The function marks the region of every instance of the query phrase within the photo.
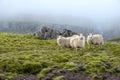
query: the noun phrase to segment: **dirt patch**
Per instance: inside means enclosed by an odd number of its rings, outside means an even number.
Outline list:
[[[37,80],[37,76],[33,75],[21,75],[19,76],[15,77],[11,80]]]
[[[95,80],[120,80],[120,74],[114,73],[103,73],[102,75],[102,79],[100,78],[96,78]]]
[[[91,78],[92,78],[90,74],[88,74],[78,71],[73,71],[65,70],[58,68],[54,68],[50,70],[49,70],[43,78],[42,76],[39,80],[49,80],[53,80],[58,77],[61,76],[63,76],[62,79],[59,80],[91,80]],[[94,77],[94,80],[120,80],[120,74],[114,73],[101,73],[101,74]],[[12,79],[12,80],[38,80],[38,79],[37,78],[37,76],[33,75],[21,75],[19,76],[18,76]]]
[[[63,73],[64,77],[64,80],[90,80],[90,75],[83,73],[77,72],[70,71],[66,72],[64,75]]]
[[[61,79],[64,80],[77,80],[75,79],[80,80],[90,80],[90,75],[83,73],[84,72],[74,71],[65,70],[58,68],[54,68],[50,70],[48,71],[50,72],[46,73],[46,76],[39,79],[40,80],[54,80],[52,79],[56,78],[60,76],[65,76]]]
[[[94,76],[94,77],[90,75],[92,74],[87,74],[82,71],[73,71],[65,70],[58,68],[54,68],[50,70],[49,70],[44,77],[43,77],[38,80],[52,80],[60,76],[62,76],[62,79],[59,80],[92,80],[90,79],[99,80],[120,80],[120,74],[118,73],[109,73],[105,72],[107,73],[102,73],[99,75]]]

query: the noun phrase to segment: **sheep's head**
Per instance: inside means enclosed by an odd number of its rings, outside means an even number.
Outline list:
[[[93,34],[91,33],[88,34],[89,39],[92,39],[93,38]]]
[[[83,36],[83,34],[81,33],[79,33],[79,36]]]
[[[62,36],[61,35],[57,35],[57,38],[62,38]]]
[[[83,40],[83,36],[82,37],[81,35],[80,40]]]

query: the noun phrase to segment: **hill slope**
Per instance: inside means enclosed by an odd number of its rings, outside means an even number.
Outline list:
[[[0,79],[2,80],[6,79],[15,80],[25,79],[30,80],[37,80],[35,79],[44,80],[91,80],[116,80],[120,80],[120,44],[119,40],[118,42],[110,41],[112,42],[105,42],[104,48],[105,49],[101,50],[96,46],[96,48],[91,50],[87,49],[87,44],[86,47],[83,53],[80,51],[76,53],[75,50],[70,49],[66,48],[64,49],[60,49],[56,42],[56,40],[40,40],[30,35],[22,34],[0,33]]]

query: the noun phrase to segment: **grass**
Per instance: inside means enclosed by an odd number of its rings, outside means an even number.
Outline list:
[[[55,39],[49,40],[40,40],[35,37],[31,36],[32,35],[22,34],[4,33],[0,33],[0,79],[10,79],[10,80],[17,76],[27,74],[27,75],[31,75],[31,74],[35,75],[39,78],[45,76],[49,71],[51,69],[55,67],[58,67],[64,70],[79,71],[81,71],[92,76],[91,78],[94,78],[94,76],[99,75],[106,72],[116,73],[120,74],[120,43],[118,39],[117,42],[113,41],[111,41],[105,42],[104,48],[105,49],[101,50],[96,46],[95,47],[97,48],[91,49],[87,49],[87,45],[82,54],[81,51],[80,51],[76,53],[74,49],[74,51],[68,48],[61,49],[57,44]],[[64,76],[62,75],[60,76],[54,77],[54,80],[59,80],[63,78]]]

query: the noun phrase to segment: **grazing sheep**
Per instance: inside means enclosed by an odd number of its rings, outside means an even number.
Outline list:
[[[71,37],[67,37],[59,36],[57,38],[57,42],[60,47],[61,45],[61,48],[66,47],[70,47],[70,41]]]
[[[78,48],[82,48],[82,50],[85,46],[85,37],[81,34],[79,35],[72,35],[75,36],[71,38],[70,41],[70,45],[71,47],[76,49],[76,52]]]
[[[91,45],[94,44],[99,45],[100,48],[102,48],[103,42],[103,36],[100,34],[94,34],[90,33],[89,35],[88,33],[87,39],[87,43],[90,49],[91,47]]]

